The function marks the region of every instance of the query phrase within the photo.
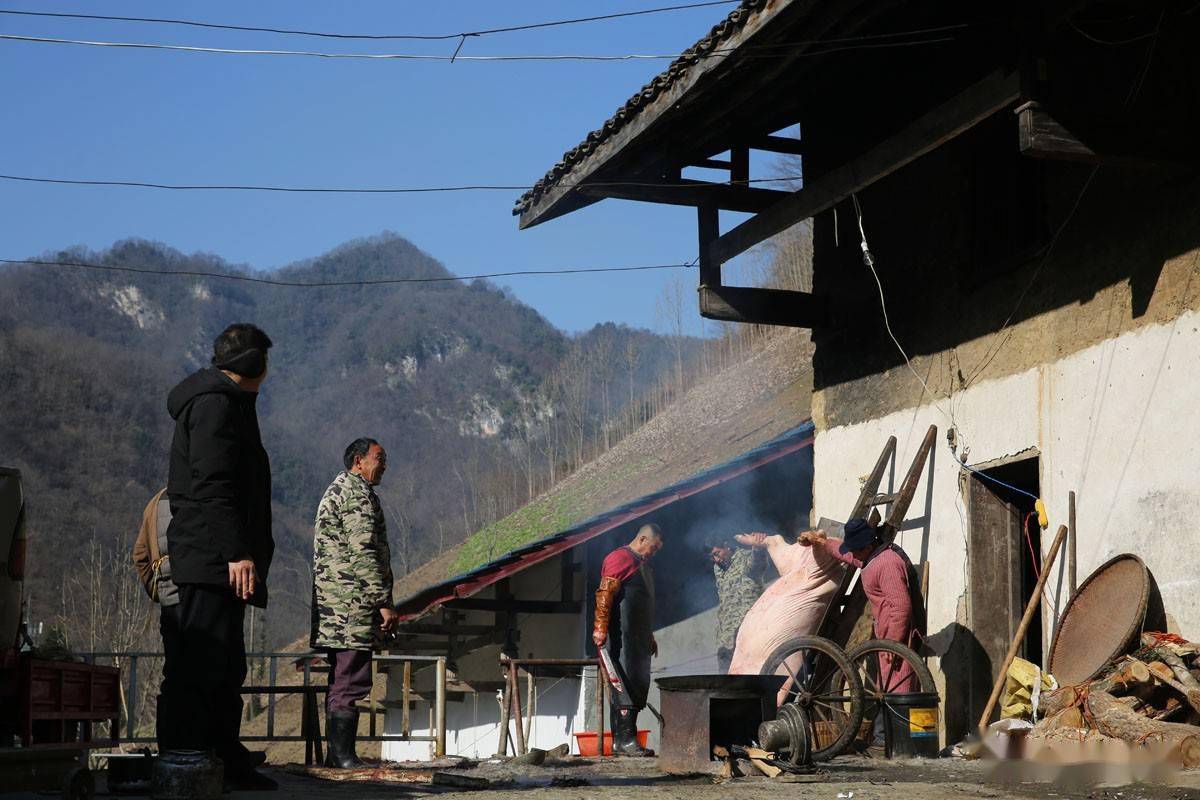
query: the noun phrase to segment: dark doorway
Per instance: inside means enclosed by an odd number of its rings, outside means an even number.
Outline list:
[[[1018,627],[1026,605],[1036,585],[1041,563],[1041,540],[1034,507],[1034,497],[1039,496],[1039,459],[1035,456],[969,474],[968,497],[970,521],[968,550],[969,566],[969,626],[979,645],[970,670],[969,693],[970,719],[978,721]],[[1041,667],[1042,661],[1042,627],[1040,615],[1034,615],[1017,655]]]

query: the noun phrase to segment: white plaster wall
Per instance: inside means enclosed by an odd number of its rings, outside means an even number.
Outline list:
[[[537,716],[532,720],[530,746],[549,749],[567,741],[576,753],[573,732],[585,730],[579,678],[544,678],[537,681]],[[475,758],[492,756],[497,751],[500,714],[495,692],[467,693],[465,699],[446,702],[447,753]],[[583,647],[584,627],[581,614],[520,614],[518,618],[520,656],[526,658],[579,658]],[[515,575],[511,578],[511,588],[515,597],[528,600],[553,600],[559,597],[562,576],[558,559],[552,559]],[[499,665],[500,646],[492,645],[468,653],[457,660],[457,676],[466,681],[499,681],[504,678]],[[428,759],[432,752],[430,743],[393,741],[383,743],[383,758],[396,761]],[[427,716],[427,704],[420,702],[418,711],[412,713],[412,734],[428,735]],[[433,669],[424,669],[414,676],[414,690],[424,692],[433,692]],[[402,690],[402,673],[398,668],[389,677],[387,696],[388,700],[399,700]],[[386,723],[386,733],[399,733],[401,729],[401,709],[388,709]],[[467,612],[462,623],[474,625],[491,623],[493,616],[490,612]],[[524,704],[525,678],[521,677],[521,691]],[[492,596],[488,589],[478,597]],[[577,584],[583,580],[577,573],[575,579]]]
[[[579,678],[546,678],[537,681],[537,711],[530,724],[529,746],[547,750],[564,743],[571,743],[572,752],[577,752],[572,732],[583,730]],[[471,693],[462,700],[447,703],[447,754],[487,759],[496,752],[499,740],[500,705],[494,693]],[[432,755],[432,743],[392,741],[383,744],[383,758],[395,761],[427,761]],[[413,714],[412,732],[416,735],[429,735],[429,726],[416,724],[416,720],[427,721],[426,704],[422,703],[419,710]],[[391,734],[400,733],[400,714],[389,712],[385,732]],[[509,727],[514,735],[516,727]],[[524,699],[524,681],[521,694]]]
[[[967,512],[958,484],[959,470],[946,446],[945,433],[952,420],[969,446],[968,464],[976,465],[1036,447],[1041,457],[1041,489],[1050,517],[1050,531],[1042,537],[1047,551],[1057,526],[1067,521],[1068,491],[1077,494],[1078,568],[1079,582],[1115,553],[1134,552],[1143,558],[1159,582],[1167,612],[1177,619],[1184,636],[1200,640],[1200,535],[1196,530],[1200,496],[1196,478],[1200,455],[1200,314],[1188,311],[1170,325],[1148,326],[1026,372],[974,386],[948,400],[861,423],[817,432],[814,444],[814,517],[843,519],[857,497],[860,485],[890,434],[898,437],[897,484],[930,423],[938,426],[931,484],[923,477],[899,542],[916,562],[927,547],[931,568],[928,630],[933,634],[955,620],[965,591]],[[1056,566],[1048,590],[1055,607],[1062,608],[1067,592],[1064,555]]]

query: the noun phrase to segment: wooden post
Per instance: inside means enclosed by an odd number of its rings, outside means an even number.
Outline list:
[[[435,746],[435,757],[440,758],[444,757],[446,753],[446,680],[447,662],[445,658],[437,658],[435,669],[435,703],[433,711],[434,722],[436,727]]]
[[[377,734],[377,723],[376,712],[378,700],[376,686],[378,671],[378,662],[372,657],[370,666],[371,676],[371,686],[368,697],[368,701],[370,705],[369,718],[369,734],[373,739]]]
[[[597,736],[597,757],[603,757],[603,745],[605,726],[605,689],[607,684],[602,663],[598,658],[596,664],[597,674],[597,698],[596,702],[597,710],[596,732]]]
[[[1077,539],[1076,516],[1076,495],[1074,491],[1069,491],[1069,516],[1068,520],[1069,534],[1068,561],[1068,583],[1070,596],[1074,595],[1077,589]]]
[[[719,210],[716,206],[708,205],[702,205],[697,208],[698,223],[699,277],[701,286],[715,287],[721,285],[721,261],[714,259],[710,253],[710,249],[720,236],[719,223]]]
[[[979,722],[979,728],[981,735],[985,732],[990,717],[998,701],[1005,683],[1007,671],[1014,660],[1033,617],[1040,605],[1043,595],[1043,591],[1060,548],[1068,532],[1067,525],[1060,525],[1052,544],[1048,555],[1042,566],[1040,577],[1028,602],[1023,616],[1000,669],[990,697]]]
[[[534,703],[535,681],[533,672],[527,669],[526,672],[526,707],[524,737],[527,743],[531,742],[532,734],[532,726],[535,702]]]
[[[511,704],[509,674],[511,668],[506,661],[502,661],[505,677],[505,682],[501,702],[500,726],[499,739],[496,753],[496,757],[503,757],[507,755],[509,726]]]
[[[527,752],[522,721],[522,714],[519,683],[518,678],[518,667],[511,663],[508,677],[510,689],[510,697],[512,704],[512,717],[515,724],[515,755],[523,755]]]
[[[410,707],[412,666],[412,661],[405,661],[403,666],[402,687],[402,698],[401,731],[404,736],[409,736],[411,732]]]

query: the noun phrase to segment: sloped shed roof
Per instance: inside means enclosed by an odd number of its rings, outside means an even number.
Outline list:
[[[673,503],[715,487],[783,457],[812,446],[813,427],[810,421],[738,457],[655,492],[645,495],[550,536],[515,549],[484,565],[429,587],[404,600],[396,606],[404,622],[420,616],[434,606],[453,599],[469,597],[484,588],[525,569],[573,548],[589,540]]]

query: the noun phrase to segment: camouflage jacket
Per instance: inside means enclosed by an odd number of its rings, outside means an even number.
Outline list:
[[[393,580],[385,520],[379,499],[368,482],[357,474],[341,472],[324,493],[316,514],[314,545],[311,646],[316,648],[371,650],[377,639],[380,616],[377,609],[392,603]]]
[[[718,647],[733,650],[738,629],[744,617],[763,591],[763,560],[759,549],[738,548],[733,551],[731,562],[728,567],[713,565],[718,595]]]

